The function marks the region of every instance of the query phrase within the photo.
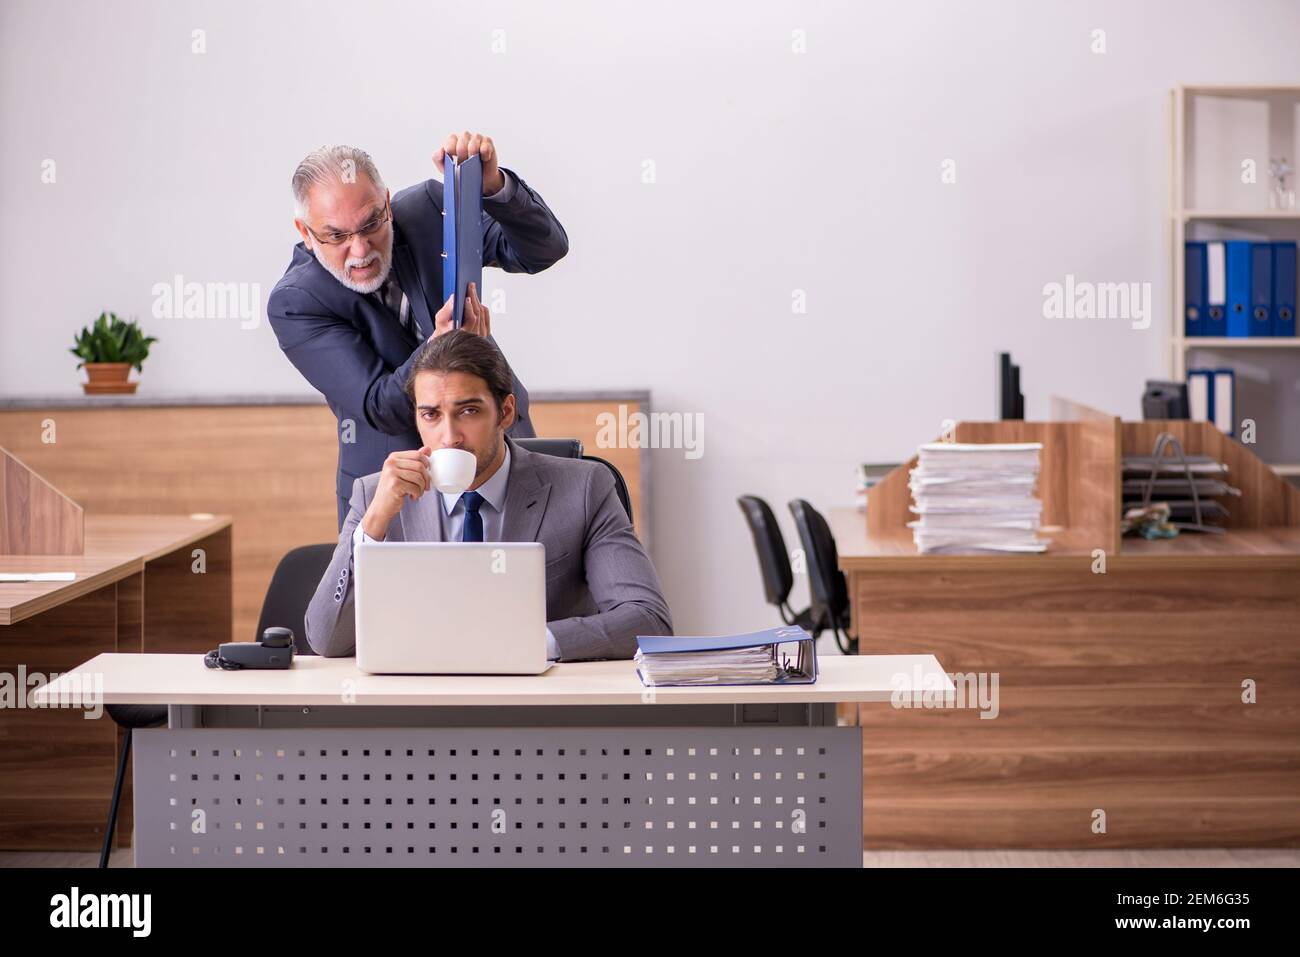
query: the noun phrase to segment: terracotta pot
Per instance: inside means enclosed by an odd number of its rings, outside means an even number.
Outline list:
[[[86,370],[88,381],[82,384],[85,394],[130,394],[136,391],[138,383],[129,380],[129,374],[132,367],[131,363],[87,363],[82,367]]]

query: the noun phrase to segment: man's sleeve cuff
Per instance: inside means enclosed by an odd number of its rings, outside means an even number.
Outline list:
[[[546,629],[547,647],[547,654],[548,660],[559,660],[560,656],[559,649],[553,634],[549,628]]]
[[[512,171],[503,167],[501,171],[503,175],[504,183],[503,187],[495,193],[485,196],[484,200],[496,202],[509,202],[513,197],[517,188],[516,178]]]

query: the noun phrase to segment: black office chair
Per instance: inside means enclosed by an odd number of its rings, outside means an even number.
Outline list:
[[[787,601],[793,584],[793,573],[784,539],[771,509],[764,500],[756,496],[743,495],[737,501],[749,527],[757,554],[767,602],[777,607],[783,622],[789,625],[798,625],[817,637],[821,630],[813,619],[810,608],[796,613]]]
[[[625,480],[616,466],[603,458],[584,454],[582,441],[575,439],[553,438],[523,438],[512,440],[519,446],[532,452],[601,463],[608,469],[614,478],[616,493],[630,522],[634,523],[630,494]]]
[[[149,728],[165,726],[167,722],[167,707],[155,705],[121,704],[107,704],[104,709],[117,726],[125,731],[124,742],[120,752],[104,840],[99,861],[99,869],[107,869],[111,851],[125,775],[130,752],[133,730],[139,728]]]
[[[264,599],[254,640],[258,640],[266,628],[279,625],[293,629],[296,654],[314,655],[306,639],[304,618],[308,604],[329,565],[335,546],[331,544],[300,546],[287,553],[278,564]],[[134,729],[161,727],[167,724],[167,707],[152,705],[106,705],[105,710],[115,723],[127,733],[119,759],[99,867],[107,868],[116,826],[125,773],[131,747],[131,733]]]
[[[579,459],[583,457],[583,444],[579,439],[559,438],[513,438],[515,444],[532,452],[568,458]]]
[[[856,654],[858,649],[857,637],[851,634],[851,614],[846,580],[838,565],[838,556],[834,538],[824,517],[804,499],[795,499],[789,503],[805,554],[809,577],[812,617],[819,630],[829,629],[834,632],[837,645],[843,654]]]
[[[297,547],[289,551],[279,562],[266,592],[254,638],[258,640],[267,627],[281,626],[290,628],[294,633],[295,655],[314,655],[305,635],[305,615],[307,607],[330,563],[336,544],[316,544]]]
[[[583,454],[582,459],[586,461],[596,462],[606,467],[612,475],[614,480],[616,493],[630,522],[634,524],[633,512],[628,487],[618,468],[608,461],[600,457]]]

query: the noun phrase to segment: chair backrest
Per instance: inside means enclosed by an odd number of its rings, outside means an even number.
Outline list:
[[[516,438],[511,440],[519,446],[532,452],[568,458],[583,458],[583,445],[580,439],[560,438]]]
[[[288,627],[294,631],[295,654],[314,655],[305,635],[305,616],[308,605],[329,565],[336,546],[331,544],[301,546],[290,550],[278,563],[264,599],[254,640],[260,640],[265,628],[276,626]]]
[[[843,573],[838,567],[838,555],[834,539],[828,524],[820,513],[804,499],[794,499],[789,504],[804,551],[809,578],[812,617],[829,629],[843,619],[849,607],[847,587]]]
[[[561,438],[524,438],[512,440],[519,446],[533,452],[569,458],[575,458],[600,463],[608,469],[614,478],[616,493],[630,522],[634,523],[633,512],[628,488],[626,482],[618,468],[603,458],[584,454],[582,440]]]
[[[783,536],[772,511],[767,503],[759,497],[751,495],[739,496],[737,501],[749,527],[757,554],[767,603],[782,607],[787,600],[793,584],[793,574]]]
[[[628,487],[619,469],[610,462],[602,458],[585,454],[580,457],[586,461],[590,461],[599,463],[606,467],[612,474],[615,484],[616,493],[630,522],[634,524],[633,512]]]

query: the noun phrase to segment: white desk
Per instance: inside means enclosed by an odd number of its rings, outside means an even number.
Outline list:
[[[836,702],[888,702],[897,691],[953,689],[934,656],[822,657],[814,685],[650,689],[642,686],[630,661],[557,664],[543,676],[372,676],[357,672],[354,659],[298,658],[289,671],[215,671],[194,655],[103,654],[33,694],[43,705],[59,699],[65,682],[102,687],[104,704],[167,704],[168,728],[134,731],[135,856],[138,866],[540,866],[861,866],[862,817],[861,729],[835,726]]]

